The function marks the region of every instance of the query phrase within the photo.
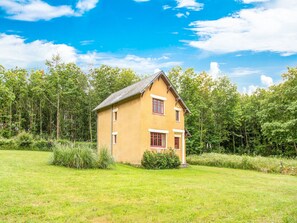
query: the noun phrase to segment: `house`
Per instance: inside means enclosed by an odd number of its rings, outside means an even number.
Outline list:
[[[104,146],[108,148],[114,158],[118,162],[126,162],[136,164],[140,164],[144,152],[148,150],[160,152],[167,149],[172,148],[180,158],[184,165],[186,162],[185,132],[184,121],[185,115],[189,110],[163,71],[159,72],[121,90],[112,94],[94,109],[97,113],[97,143],[98,149]]]

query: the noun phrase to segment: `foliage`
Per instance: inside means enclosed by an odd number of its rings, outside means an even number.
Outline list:
[[[115,222],[119,223],[128,222],[140,223],[147,222],[176,222],[180,223],[199,222],[286,222],[290,223],[297,222],[297,198],[296,193],[297,177],[293,176],[274,174],[265,174],[259,172],[201,166],[194,166],[177,170],[154,171],[117,164],[113,171],[93,170],[95,169],[75,170],[69,168],[55,167],[46,164],[51,153],[44,152],[20,151],[0,151],[0,163],[1,167],[0,176],[0,222]]]
[[[297,156],[297,68],[288,68],[287,72],[282,75],[283,81],[266,89],[259,89],[251,95],[239,92],[236,87],[226,75],[215,78],[205,72],[197,73],[192,68],[186,69],[179,67],[174,67],[169,72],[168,76],[191,111],[186,117],[185,124],[192,136],[186,140],[187,148],[187,154],[200,154],[206,152],[219,152],[268,156],[273,155],[292,157]],[[92,110],[109,95],[141,79],[135,72],[129,69],[121,69],[103,65],[85,72],[79,67],[72,63],[64,63],[59,56],[53,56],[52,60],[46,61],[47,71],[39,70],[30,71],[20,68],[6,69],[0,65],[0,137],[11,138],[24,131],[33,135],[46,139],[55,140],[76,141],[96,142],[96,115]]]
[[[62,145],[58,145],[53,151],[53,156],[51,162],[51,164],[59,166],[63,166],[72,168],[81,169],[94,168],[96,167],[97,159],[96,154],[89,148],[78,147],[74,147]]]
[[[160,153],[151,151],[145,151],[143,155],[143,157],[141,161],[142,166],[147,169],[172,169],[177,168],[179,167],[181,163],[178,156],[176,155],[174,150],[170,149],[171,150]]]
[[[97,164],[98,168],[103,169],[107,169],[111,167],[113,164],[114,166],[114,162],[113,158],[107,148],[103,147],[99,149],[98,159]]]
[[[51,164],[59,166],[63,166],[71,168],[82,169],[96,168],[105,169],[109,168],[114,164],[113,159],[106,148],[101,148],[98,156],[90,147],[86,146],[81,146],[83,145],[78,146],[74,144],[70,145],[65,145],[57,144],[53,150],[53,155],[51,160]]]
[[[19,146],[21,148],[28,148],[32,146],[33,142],[33,135],[29,133],[25,132],[23,132],[19,133],[16,137],[16,141],[18,147]]]
[[[271,173],[279,173],[284,174],[293,175],[297,176],[297,160],[295,159],[276,158],[268,157],[263,157],[257,156],[253,157],[244,155],[243,156],[222,154],[212,153],[205,153],[201,155],[191,155],[187,157],[187,163],[194,165],[200,165],[221,167],[241,169],[255,170],[257,171]]]

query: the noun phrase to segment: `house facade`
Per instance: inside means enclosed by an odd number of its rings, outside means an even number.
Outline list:
[[[127,162],[135,164],[140,164],[143,154],[147,150],[161,152],[167,149],[172,148],[180,158],[182,165],[186,163],[185,157],[186,153],[184,120],[185,114],[189,112],[188,108],[179,96],[174,88],[165,74],[162,71],[139,82],[112,94],[94,109],[97,113],[97,145],[99,150],[102,147],[107,147],[110,151],[116,162]]]

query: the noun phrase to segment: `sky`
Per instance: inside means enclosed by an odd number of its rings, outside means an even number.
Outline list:
[[[58,0],[0,0],[0,64],[7,68],[20,67],[28,69],[45,69],[45,60],[50,58],[54,55],[59,54],[65,62],[74,62],[86,70],[103,64],[133,69],[139,74],[151,74],[160,69],[166,72],[176,65],[185,68],[194,68],[196,72],[206,71],[215,78],[225,74],[236,84],[241,92],[251,93],[258,87],[266,88],[281,81],[281,74],[287,71],[287,67],[297,67],[297,0],[291,0]]]

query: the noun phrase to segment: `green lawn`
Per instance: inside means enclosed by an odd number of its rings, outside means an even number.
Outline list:
[[[198,166],[192,166],[187,169],[154,171],[146,170],[118,164],[113,170],[77,170],[47,165],[51,154],[47,152],[17,151],[0,151],[0,222],[152,222],[297,222],[297,177],[271,174],[267,174],[250,171]]]

